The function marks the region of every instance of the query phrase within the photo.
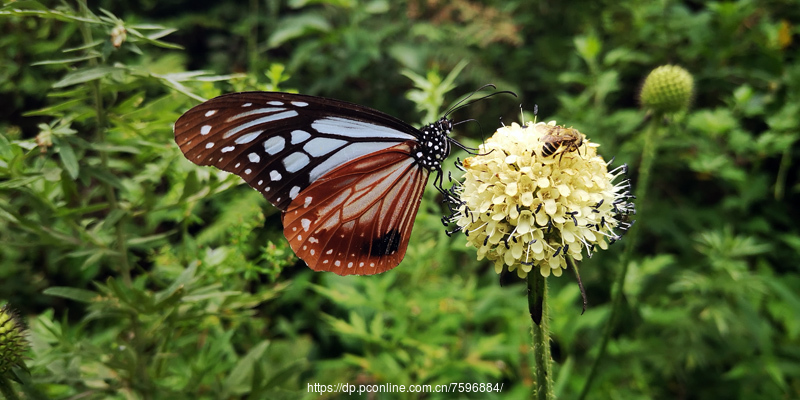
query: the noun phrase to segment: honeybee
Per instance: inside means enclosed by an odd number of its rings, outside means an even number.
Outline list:
[[[540,138],[540,141],[544,142],[541,153],[542,157],[549,157],[560,153],[559,163],[565,152],[578,151],[583,142],[583,135],[575,129],[569,128],[565,128],[558,126],[551,126],[549,133]]]

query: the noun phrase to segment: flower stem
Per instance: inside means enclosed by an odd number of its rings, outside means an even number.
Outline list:
[[[586,310],[588,301],[587,300],[586,292],[581,280],[580,275],[577,264],[572,256],[567,256],[566,259],[568,266],[574,271],[579,287],[582,299],[582,310],[581,315],[583,315]]]
[[[87,83],[91,91],[96,115],[95,136],[94,140],[98,143],[106,144],[106,129],[107,117],[103,102],[100,80],[94,80]],[[125,217],[118,219],[115,227],[117,250],[119,257],[119,270],[126,285],[131,286],[132,282],[130,265],[128,259],[127,239],[124,232]],[[121,206],[116,195],[115,188],[107,182],[100,182],[104,188],[107,200],[112,211],[126,211]],[[86,22],[82,22],[79,27],[84,43],[88,46],[93,40],[90,25]],[[79,0],[80,14],[88,19],[92,16],[86,0]],[[99,154],[103,170],[109,171],[108,152],[102,150]],[[97,59],[90,58],[87,63],[92,67],[98,66]]]
[[[544,400],[554,399],[552,380],[552,362],[549,344],[550,339],[548,314],[547,309],[547,287],[545,279],[537,269],[527,275],[529,309],[533,323],[532,328],[533,349],[535,361],[533,367],[534,384],[533,399]]]
[[[589,374],[578,399],[583,400],[588,394],[601,362],[605,357],[609,340],[617,319],[621,310],[624,293],[624,286],[629,264],[638,236],[638,228],[641,224],[634,224],[626,234],[625,249],[620,259],[621,269],[614,283],[612,304],[612,308],[606,323],[596,358],[593,363]],[[645,201],[650,178],[650,174],[654,161],[660,133],[660,128],[664,114],[656,111],[652,116],[649,127],[645,135],[645,142],[642,155],[642,159],[637,181],[636,198],[637,202],[640,206],[641,215],[641,206]]]

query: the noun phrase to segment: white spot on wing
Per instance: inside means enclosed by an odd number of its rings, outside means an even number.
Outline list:
[[[248,107],[252,106],[252,103],[246,103],[241,106],[243,107]]]
[[[292,101],[291,103],[296,106],[299,107],[305,107],[309,104],[308,103],[300,101]]]
[[[238,119],[249,116],[262,114],[273,113],[287,110],[284,108],[257,108],[233,116],[228,118],[225,122],[231,122]]]
[[[347,141],[339,139],[317,137],[307,142],[303,147],[304,150],[314,157],[319,157],[329,153],[347,144]]]
[[[307,196],[304,200],[304,208],[306,208],[311,204],[312,200],[313,200],[311,196]]]
[[[274,155],[283,150],[285,146],[285,139],[280,136],[275,136],[270,138],[264,142],[264,146],[266,151],[269,155]]]
[[[339,266],[341,265],[341,262],[338,260],[334,262],[334,265],[338,267]]]
[[[294,186],[290,191],[290,199],[294,200],[296,198],[300,191],[300,187],[298,186]]]
[[[258,154],[254,153],[249,153],[248,155],[248,159],[252,162],[256,163],[260,162],[260,157]]]
[[[213,142],[210,142],[206,144],[205,148],[208,149],[209,149],[213,148],[214,144]]]
[[[362,156],[385,149],[392,146],[396,145],[396,143],[390,142],[361,142],[354,143],[342,148],[331,155],[322,162],[316,165],[309,173],[309,183],[313,181],[329,172],[335,168]],[[413,161],[413,158],[409,157],[409,161]]]
[[[322,133],[346,137],[355,137],[364,138],[375,137],[393,139],[397,139],[398,142],[417,139],[413,135],[381,125],[339,117],[326,117],[314,121],[311,125],[314,129]]]
[[[245,134],[237,138],[234,142],[237,144],[244,144],[252,142],[255,139],[263,133],[263,131],[256,131],[258,132],[253,132]]]
[[[333,249],[330,249],[324,254],[329,255],[333,253]]]
[[[302,142],[306,140],[311,136],[308,132],[301,130],[295,130],[291,132],[291,144],[297,144]]]
[[[283,102],[279,101],[271,101],[267,102],[268,105],[279,106],[283,106],[284,104]]]
[[[235,146],[227,146],[221,149],[222,154],[223,153],[227,153],[233,151],[235,148]]]
[[[211,132],[212,126],[210,125],[206,125],[202,126],[200,131],[201,135],[206,135]]]
[[[218,111],[216,110],[211,110],[207,111],[204,115],[205,117],[209,117],[213,115]]]
[[[270,115],[256,119],[246,123],[239,125],[232,129],[226,132],[223,136],[224,139],[226,139],[237,134],[242,131],[252,128],[258,125],[265,124],[271,122],[289,118],[299,115],[296,111],[292,110],[288,110],[290,111],[281,112]]]
[[[270,179],[273,181],[279,181],[281,178],[282,180],[282,175],[277,171],[274,170],[270,172]],[[268,188],[267,190],[269,190]]]
[[[258,183],[258,185],[262,185],[263,184],[263,180],[259,180]]]
[[[304,219],[301,219],[301,224],[305,232],[309,230],[311,221],[308,219]]]
[[[310,161],[309,157],[305,154],[300,152],[296,152],[289,155],[282,160],[282,162],[287,172],[292,173],[296,172],[308,165]]]
[[[247,169],[244,171],[246,175],[247,173],[248,175],[252,173],[252,170],[248,168],[249,169]]]

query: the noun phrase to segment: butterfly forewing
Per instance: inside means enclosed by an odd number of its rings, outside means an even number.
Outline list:
[[[188,159],[199,165],[210,165],[237,174],[282,211],[311,183],[347,162],[365,155],[381,151],[403,142],[416,139],[418,131],[402,121],[373,109],[346,102],[304,95],[270,92],[248,92],[220,96],[194,107],[179,118],[175,125],[175,140]]]
[[[284,233],[294,251],[314,270],[331,271],[341,275],[356,274],[360,275],[380,273],[395,267],[404,257],[415,217],[429,172],[416,164],[410,154],[413,148],[413,141],[361,157],[334,170],[324,177],[312,183],[289,206],[283,215]]]

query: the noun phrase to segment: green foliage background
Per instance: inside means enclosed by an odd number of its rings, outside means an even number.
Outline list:
[[[278,211],[234,176],[187,162],[173,141],[172,123],[200,100],[236,90],[284,90],[333,97],[368,105],[412,122],[429,122],[460,96],[490,82],[521,95],[519,100],[497,97],[456,112],[455,119],[477,118],[481,124],[460,124],[456,138],[475,146],[500,123],[520,120],[519,101],[528,114],[538,105],[540,121],[553,119],[586,133],[615,164],[628,163],[635,176],[641,154],[646,114],[637,107],[636,92],[647,72],[664,63],[680,64],[695,76],[696,94],[691,110],[666,123],[648,197],[637,203],[640,236],[625,286],[624,309],[588,398],[800,399],[800,178],[798,172],[800,125],[800,2],[794,0],[713,2],[645,1],[594,2],[385,0],[115,1],[5,1],[0,13],[0,303],[12,303],[30,324],[29,373],[15,370],[18,390],[30,398],[209,399],[250,398],[338,398],[342,395],[308,393],[308,383],[395,384],[503,383],[502,393],[380,394],[370,398],[525,398],[531,389],[530,326],[524,284],[513,278],[501,280],[459,237],[446,237],[436,190],[427,188],[408,253],[399,268],[374,277],[344,277],[309,271],[292,253],[282,235]],[[551,279],[554,378],[559,398],[576,398],[586,380],[610,309],[611,285],[619,269],[620,244],[580,264],[591,307],[581,316],[579,291],[570,274]]]

